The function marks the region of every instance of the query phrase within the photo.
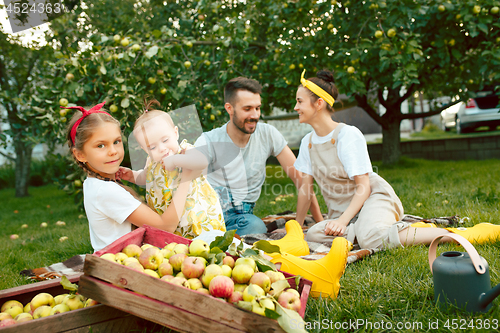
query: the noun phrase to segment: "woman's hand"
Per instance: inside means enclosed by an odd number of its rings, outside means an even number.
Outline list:
[[[333,220],[331,220],[326,224],[325,229],[325,235],[339,236],[343,236],[346,230],[347,225],[337,219]]]
[[[119,169],[115,174],[115,178],[118,180],[123,180],[131,182],[135,182],[135,178],[132,170],[128,168],[124,167],[119,167]]]

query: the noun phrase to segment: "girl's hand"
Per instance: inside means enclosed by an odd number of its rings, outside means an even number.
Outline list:
[[[175,154],[171,156],[168,156],[162,159],[161,162],[162,165],[165,170],[170,172],[175,170],[176,166],[174,159]]]
[[[135,180],[133,172],[131,169],[124,167],[119,167],[119,169],[115,174],[115,178],[119,180],[125,180],[130,182],[134,182]]]
[[[339,236],[343,236],[346,230],[346,225],[338,220],[332,220],[326,224],[325,229],[325,235]]]

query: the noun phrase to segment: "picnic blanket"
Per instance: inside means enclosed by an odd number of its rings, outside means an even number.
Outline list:
[[[31,280],[41,281],[51,279],[59,278],[63,275],[83,274],[83,267],[85,258],[85,254],[74,256],[65,261],[45,267],[24,270],[19,273]],[[285,223],[289,220],[297,218],[295,212],[290,211],[286,211],[281,213],[264,217],[263,220],[266,224],[268,233],[259,234],[251,234],[241,237],[243,242],[250,245],[259,240],[275,240],[280,239],[285,236],[285,233],[272,231],[277,229],[284,228]],[[464,221],[457,216],[430,218],[426,219],[418,216],[410,215],[405,215],[403,221],[414,223],[419,222],[432,223],[446,227],[453,227],[458,225]],[[301,258],[309,260],[316,260],[325,256],[329,251],[331,247],[331,243],[324,243],[308,242],[310,254]],[[380,249],[362,249],[355,243],[353,249],[348,253],[347,263],[351,264],[380,251]],[[306,216],[303,228],[305,234],[310,226],[316,223],[311,216]]]

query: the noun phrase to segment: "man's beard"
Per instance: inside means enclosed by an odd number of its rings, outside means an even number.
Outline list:
[[[236,113],[235,113],[233,118],[233,122],[234,126],[240,130],[242,132],[246,134],[251,134],[256,130],[258,122],[258,119],[248,119],[243,121],[241,125],[238,123],[240,123],[239,119],[236,115]],[[254,122],[255,124],[255,126],[253,130],[251,131],[247,131],[245,128],[245,124],[247,123],[251,123]]]

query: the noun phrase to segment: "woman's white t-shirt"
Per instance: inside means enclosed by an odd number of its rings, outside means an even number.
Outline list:
[[[354,126],[346,125],[341,130],[337,138],[337,154],[346,172],[351,180],[356,176],[372,172],[372,167],[367,148],[366,140],[360,130]],[[299,171],[313,176],[310,154],[308,145],[312,134],[312,144],[321,144],[330,141],[336,129],[325,136],[319,136],[313,131],[305,135],[301,142],[298,156],[294,166]]]
[[[83,185],[84,199],[84,206],[89,223],[90,237],[92,246],[95,252],[100,250],[131,231],[131,223],[126,220],[130,215],[134,211],[140,206],[141,202],[125,189],[116,183],[111,181],[106,181],[90,177],[85,180]]]

